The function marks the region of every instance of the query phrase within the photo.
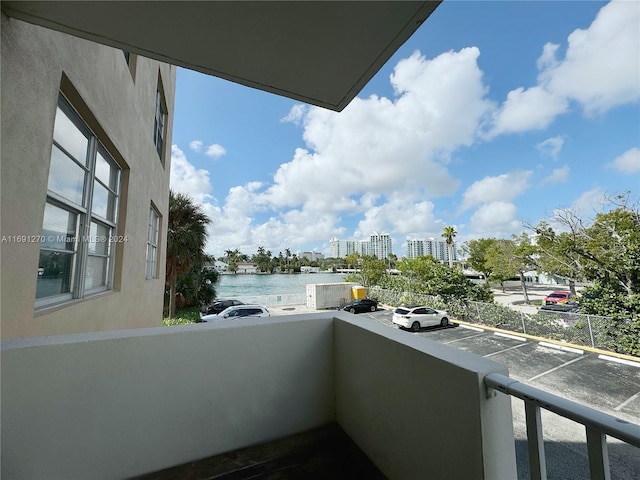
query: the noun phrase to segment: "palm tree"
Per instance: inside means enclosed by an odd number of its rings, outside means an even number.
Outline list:
[[[196,203],[187,195],[170,191],[169,203],[167,243],[166,282],[169,287],[169,318],[175,317],[176,287],[178,276],[187,272],[197,263],[202,261],[205,256],[204,249],[207,238],[207,226],[211,221]]]
[[[442,236],[444,238],[448,248],[448,252],[449,264],[450,268],[453,268],[453,259],[454,253],[453,249],[454,239],[457,234],[455,227],[451,226],[446,226],[443,231]]]

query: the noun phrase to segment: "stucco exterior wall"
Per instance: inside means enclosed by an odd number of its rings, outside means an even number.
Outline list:
[[[330,423],[334,418],[333,357],[333,318],[327,315],[303,322],[298,315],[271,319],[251,318],[215,323],[14,340],[2,343],[2,478],[50,479],[101,479],[128,478],[171,466],[287,436]]]
[[[19,21],[2,13],[1,46],[1,236],[1,331],[2,339],[127,328],[159,326],[162,318],[171,139],[176,73],[175,67],[141,57],[136,58],[135,76],[130,70],[122,51]],[[116,245],[114,285],[111,291],[49,308],[34,310],[40,244],[36,242],[16,242],[14,236],[36,236],[41,234],[51,152],[54,120],[59,94],[62,90],[122,169],[122,180],[117,233],[128,239]],[[149,209],[152,201],[161,216],[158,263],[159,279],[145,280],[145,257]],[[153,140],[155,104],[158,78],[162,80],[168,112],[164,164],[159,159]]]
[[[339,315],[345,320],[335,322],[335,363],[336,419],[340,425],[388,478],[412,480],[420,478],[481,479],[501,479],[516,478],[515,452],[510,399],[505,396],[488,396],[483,380],[485,375],[495,371],[507,374],[506,368],[500,364],[411,334],[353,316]]]

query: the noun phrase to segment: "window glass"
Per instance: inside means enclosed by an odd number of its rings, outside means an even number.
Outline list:
[[[52,151],[48,182],[48,189],[79,205],[83,205],[83,198],[86,170],[75,162],[54,145]]]
[[[75,256],[73,252],[68,253],[64,252],[41,250],[39,260],[39,267],[36,285],[36,299],[47,297],[57,296],[63,294],[67,294],[71,293],[74,262]]]
[[[147,240],[146,263],[146,278],[149,279],[158,278],[157,271],[157,258],[159,222],[159,216],[155,209],[151,206],[149,213],[148,237]]]
[[[113,220],[113,196],[106,187],[96,180],[94,183],[92,206],[92,213],[108,220]]]
[[[100,287],[104,287],[106,283],[107,264],[108,258],[99,256],[89,256],[87,261],[84,285],[86,291]]]
[[[75,250],[75,246],[77,223],[77,215],[47,202],[45,206],[42,235],[45,239],[41,246],[47,249],[68,250],[72,251]]]
[[[59,144],[80,163],[86,166],[87,164],[89,139],[69,118],[58,106],[55,119],[54,130],[54,140]]]
[[[53,141],[48,180],[48,194],[43,217],[43,237],[37,274],[36,308],[76,298],[83,298],[87,293],[105,290],[111,282],[113,253],[109,240],[116,232],[120,171],[117,165],[101,146],[96,138],[61,95],[55,120]],[[80,228],[86,225],[90,226],[86,232]],[[97,216],[105,221],[96,221]],[[93,182],[86,180],[93,177]]]
[[[103,156],[99,151],[96,156],[96,160],[95,175],[101,182],[115,193],[118,194],[119,174],[119,170],[107,160]]]
[[[109,251],[109,239],[111,228],[105,226],[94,222],[92,222],[90,226],[90,232],[88,240],[88,253],[95,255],[108,255]]]

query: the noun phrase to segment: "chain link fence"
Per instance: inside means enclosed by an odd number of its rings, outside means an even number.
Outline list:
[[[463,321],[559,341],[613,351],[618,336],[615,321],[608,317],[576,313],[539,310],[534,314],[516,310],[501,304],[456,300],[446,300],[440,297],[407,292],[400,292],[371,287],[368,292],[369,297],[389,305],[428,305],[433,308],[446,310],[453,317]]]

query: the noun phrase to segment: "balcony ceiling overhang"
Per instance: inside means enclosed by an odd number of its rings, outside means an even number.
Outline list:
[[[439,5],[439,1],[163,1],[156,2],[134,1],[3,1],[1,5],[6,14],[15,18],[255,88],[337,111],[342,110]]]

